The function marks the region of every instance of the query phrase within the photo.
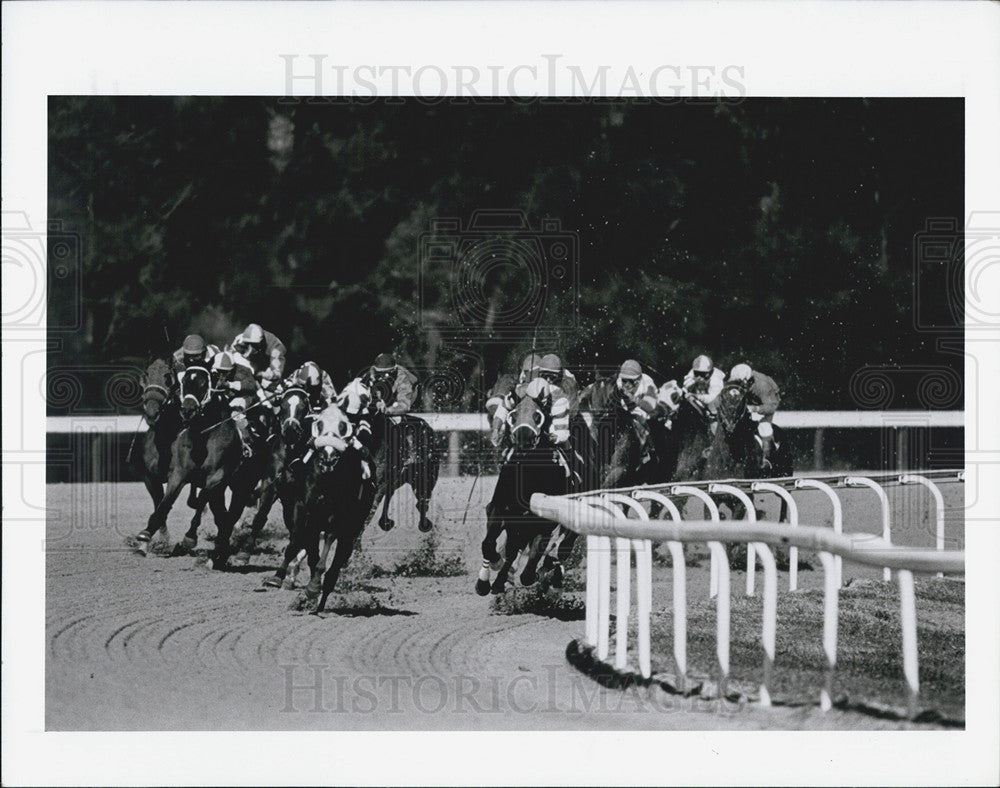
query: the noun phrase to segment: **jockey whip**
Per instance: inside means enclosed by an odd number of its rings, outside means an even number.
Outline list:
[[[243,413],[246,413],[255,408],[269,403],[284,393],[281,391],[276,391],[274,394],[248,407]],[[230,416],[208,427],[201,431],[201,434],[205,434],[215,428],[233,419],[233,415]]]
[[[482,461],[481,457],[477,457],[477,472],[473,482],[470,488],[470,491],[467,500],[462,523],[463,529],[466,524],[467,517],[469,508],[474,491],[482,470]]]

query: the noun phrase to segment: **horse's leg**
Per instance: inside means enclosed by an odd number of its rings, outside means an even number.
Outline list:
[[[199,502],[199,494],[197,486],[193,482],[190,486],[187,502],[188,507],[192,509],[198,508]]]
[[[502,517],[497,514],[495,505],[492,502],[486,506],[487,522],[487,529],[486,534],[481,544],[481,551],[485,563],[490,564],[494,563],[500,559],[496,544],[503,529],[504,523]]]
[[[505,548],[504,562],[492,584],[491,590],[493,594],[501,594],[505,592],[513,566],[526,543],[523,533],[526,530],[522,524],[514,527],[507,526],[507,542]]]
[[[421,433],[422,437],[418,450],[421,460],[414,465],[415,485],[412,485],[417,499],[417,509],[421,516],[418,525],[419,531],[426,532],[432,530],[433,524],[427,516],[431,495],[438,479],[440,468],[440,459],[433,446],[433,432],[428,430]]]
[[[256,540],[266,521],[277,495],[277,480],[271,476],[263,481],[263,487],[259,500],[258,508],[251,524],[250,533],[247,543],[240,551],[234,559],[238,564],[245,565],[249,560],[250,554],[255,544]]]
[[[167,516],[193,468],[189,463],[172,463],[172,470],[168,479],[167,487],[162,499],[148,519],[146,528],[138,534],[136,538],[139,543],[148,543],[154,534],[161,528],[165,526]],[[187,460],[186,456],[180,460]]]
[[[232,496],[229,508],[217,525],[218,531],[216,536],[215,547],[212,553],[211,560],[213,569],[224,570],[228,561],[230,550],[230,540],[236,523],[244,510],[249,492],[246,481],[241,480],[232,487]],[[217,495],[224,496],[224,490],[223,479],[227,476],[226,467],[221,467],[211,474],[206,482],[206,488],[217,488]]]
[[[302,539],[302,532],[303,528],[297,526],[289,529],[289,540],[284,552],[282,562],[273,576],[266,579],[263,584],[268,587],[280,588],[287,574],[289,566],[296,558],[303,548]],[[301,519],[298,524],[301,525]]]
[[[310,528],[310,535],[305,545],[307,562],[310,572],[310,579],[305,591],[309,598],[313,598],[319,593],[326,563],[321,561],[321,554],[319,545],[320,533],[318,529]],[[334,539],[330,524],[326,526],[323,554],[328,553],[329,545]]]
[[[475,587],[476,593],[481,596],[487,595],[491,589],[490,577],[492,565],[501,558],[496,550],[496,542],[504,526],[502,518],[493,514],[493,506],[491,502],[487,507],[487,534],[482,543],[481,548],[483,557],[482,564],[479,570]]]
[[[527,586],[532,585],[537,579],[537,570],[538,564],[542,556],[544,546],[547,544],[547,540],[543,540],[544,534],[538,532],[529,542],[528,558],[522,571],[520,577],[522,585]]]
[[[322,593],[314,612],[318,614],[324,611],[329,595],[333,591],[342,569],[346,564],[353,551],[356,534],[339,534],[336,539],[337,545],[331,566],[325,573],[322,585]]]

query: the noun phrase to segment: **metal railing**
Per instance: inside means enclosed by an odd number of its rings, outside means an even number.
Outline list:
[[[964,551],[944,550],[942,498],[937,483],[964,481],[964,470],[913,473],[829,475],[824,477],[757,480],[719,480],[590,492],[567,496],[532,495],[531,511],[587,537],[586,619],[585,638],[601,662],[608,658],[610,635],[611,555],[616,554],[617,572],[615,647],[615,669],[625,670],[628,659],[628,629],[631,611],[631,555],[635,555],[637,586],[637,657],[639,672],[645,679],[651,676],[650,631],[653,543],[666,543],[672,558],[673,584],[673,655],[681,690],[685,687],[687,674],[686,569],[682,547],[685,542],[707,543],[713,559],[709,593],[716,597],[716,642],[720,695],[724,697],[729,674],[730,571],[724,543],[748,544],[747,594],[753,594],[752,570],[759,555],[763,570],[762,643],[765,655],[759,696],[761,705],[770,706],[777,616],[777,572],[772,546],[790,547],[790,587],[794,590],[797,549],[817,551],[824,573],[823,645],[827,664],[820,704],[825,711],[832,706],[832,683],[836,663],[838,610],[842,559],[883,568],[886,580],[895,569],[900,591],[904,671],[910,715],[915,714],[920,693],[913,572],[964,574]],[[893,546],[887,524],[881,537],[865,533],[843,534],[842,510],[836,490],[850,486],[878,487],[885,513],[884,486],[888,484],[921,484],[931,491],[937,514],[937,536],[935,549]],[[800,524],[790,490],[816,489],[826,493],[834,506],[834,528]],[[748,493],[769,492],[789,499],[789,524],[757,522]],[[715,497],[730,496],[742,501],[747,511],[746,520],[720,522]],[[700,498],[711,518],[684,521],[677,503],[691,497]],[[656,519],[649,518],[655,504],[659,511]]]

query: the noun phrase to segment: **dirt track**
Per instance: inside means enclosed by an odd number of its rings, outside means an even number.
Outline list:
[[[139,729],[568,729],[871,728],[914,727],[841,712],[821,715],[817,709],[762,710],[752,707],[726,709],[657,695],[653,699],[604,689],[570,668],[562,654],[569,640],[581,634],[582,623],[524,614],[507,616],[490,614],[490,601],[472,593],[482,521],[482,497],[492,490],[492,480],[480,480],[464,530],[461,522],[471,479],[441,479],[432,510],[441,556],[460,555],[469,571],[464,577],[388,577],[369,580],[345,597],[322,619],[292,609],[297,592],[261,589],[262,580],[278,560],[274,554],[257,555],[245,572],[212,573],[193,558],[138,557],[123,546],[123,538],[141,529],[151,507],[145,491],[139,484],[50,485],[48,491],[49,518],[46,575],[46,728],[52,730]],[[376,564],[391,568],[421,544],[407,492],[393,505],[398,527],[386,534],[373,527],[365,534],[364,554]],[[181,500],[168,521],[171,538],[180,538],[190,513]],[[694,569],[689,582],[703,591],[708,574]],[[901,543],[929,544],[931,538],[922,530]],[[820,583],[819,573],[807,573],[803,583]],[[215,531],[209,516],[202,533]],[[876,511],[863,514],[875,523]],[[270,520],[280,522],[277,507]]]

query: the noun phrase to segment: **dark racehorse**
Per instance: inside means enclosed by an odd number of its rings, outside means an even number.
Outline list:
[[[525,395],[508,416],[512,446],[502,466],[493,497],[487,507],[487,533],[482,545],[483,564],[476,585],[476,592],[483,596],[491,591],[497,595],[505,591],[513,564],[524,549],[528,548],[528,558],[520,577],[522,585],[530,585],[536,580],[538,565],[545,547],[557,528],[557,523],[539,517],[530,510],[530,496],[538,492],[559,496],[569,492],[573,484],[569,467],[544,430],[546,415],[539,403]],[[500,560],[495,543],[504,529],[507,533],[503,561],[491,585],[489,579],[491,565]],[[561,565],[553,569],[561,575]],[[559,586],[554,577],[552,585]]]
[[[665,426],[657,419],[641,425],[625,406],[615,384],[615,378],[600,378],[582,391],[580,399],[580,410],[589,414],[591,434],[596,447],[598,487],[611,488],[664,481],[670,476],[667,466],[671,464],[670,446]]]
[[[211,557],[214,568],[223,570],[229,557],[229,540],[234,526],[246,506],[251,490],[264,472],[269,460],[266,444],[261,446],[249,462],[244,462],[239,434],[231,419],[229,405],[214,395],[209,369],[195,366],[187,369],[181,379],[179,393],[181,413],[184,425],[173,445],[166,490],[163,499],[150,517],[146,529],[136,537],[140,542],[149,540],[165,523],[167,515],[184,485],[190,483],[200,488],[195,516],[177,552],[193,548],[205,503],[211,508],[218,530],[215,547]],[[232,491],[232,499],[227,511],[224,495],[227,485]]]
[[[176,382],[170,363],[158,358],[150,364],[141,380],[143,388],[141,400],[142,415],[148,427],[137,447],[135,439],[130,447],[127,459],[128,465],[143,481],[153,501],[154,509],[163,498],[164,488],[168,475],[172,444],[183,425],[176,395]],[[197,504],[197,490],[192,485],[187,504],[194,509]]]
[[[679,389],[677,397],[677,409],[670,418],[670,438],[673,454],[672,466],[666,476],[666,480],[675,481],[688,481],[709,478],[726,478],[705,475],[707,458],[713,439],[711,428],[713,417],[707,408],[692,394]]]
[[[747,409],[747,390],[738,383],[731,383],[724,387],[717,400],[718,425],[712,440],[704,466],[702,479],[725,478],[760,479],[792,476],[793,470],[790,453],[779,429],[775,427],[773,439],[774,443],[770,456],[772,467],[766,471],[762,469],[762,443],[757,431],[757,426]],[[729,543],[727,550],[731,566],[737,568],[745,564],[746,546]],[[734,499],[730,504],[732,520],[740,520],[746,517],[745,505]],[[787,503],[782,497],[779,519],[782,523],[787,520]]]
[[[394,492],[404,485],[409,484],[413,491],[419,516],[418,529],[423,532],[430,531],[433,525],[427,514],[431,495],[438,479],[440,467],[440,458],[435,447],[433,430],[425,420],[410,414],[392,417],[376,414],[372,420],[373,435],[376,447],[375,462],[378,479],[372,514],[379,500],[385,500],[378,522],[380,529],[387,531],[394,527],[395,523],[389,516],[389,505]]]
[[[303,458],[308,448],[315,416],[311,412],[308,394],[301,387],[292,387],[283,392],[279,403],[278,422],[279,439],[270,455],[270,467],[263,481],[258,510],[252,523],[250,545],[245,549],[248,554],[264,523],[276,498],[282,503],[283,520],[291,538],[295,527],[295,506],[304,496],[304,485],[306,470]],[[280,587],[294,556],[288,556],[274,576],[266,579],[264,585],[271,587]]]
[[[765,472],[762,468],[762,442],[757,430],[757,423],[752,419],[747,407],[748,391],[738,383],[731,383],[724,387],[717,400],[718,426],[706,463],[706,478],[724,478],[728,476],[752,479],[790,476],[793,471],[790,453],[779,428],[774,427],[773,447],[769,458],[772,467]]]
[[[288,565],[301,549],[305,549],[311,574],[306,594],[313,596],[319,593],[322,578],[322,591],[315,612],[322,612],[343,568],[353,551],[356,540],[363,530],[375,493],[371,478],[366,479],[361,454],[348,443],[353,427],[337,406],[331,405],[316,421],[316,441],[321,444],[310,451],[305,465],[301,495],[294,508],[294,527],[285,553],[283,567]],[[325,555],[335,540],[336,548],[331,566],[325,570]],[[319,551],[319,533],[326,533],[326,543],[322,560]]]

